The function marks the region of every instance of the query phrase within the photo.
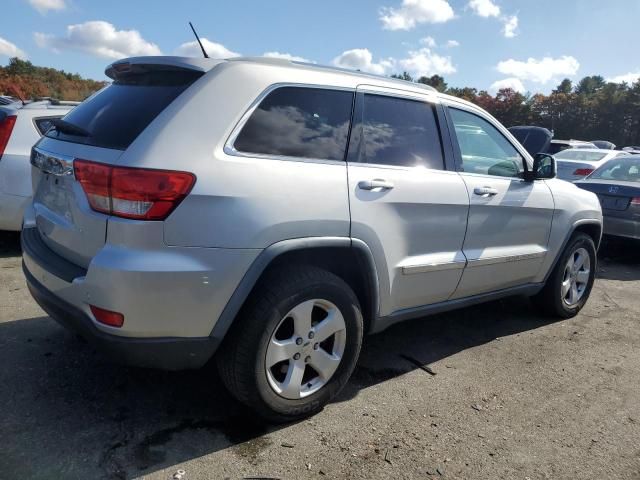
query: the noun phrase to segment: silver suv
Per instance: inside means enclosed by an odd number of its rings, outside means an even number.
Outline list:
[[[239,400],[273,421],[289,421],[318,411],[345,385],[355,367],[364,335],[381,331],[397,322],[516,294],[533,295],[535,304],[557,317],[572,317],[585,305],[593,283],[603,220],[596,195],[556,179],[554,159],[544,154],[534,160],[497,121],[477,106],[413,83],[281,60],[240,58],[225,61],[170,57],[145,57],[116,61],[105,70],[114,82],[70,112],[36,144],[32,152],[34,199],[26,214],[23,234],[24,270],[33,297],[54,318],[129,364],[170,369],[197,368],[215,356],[224,383]]]

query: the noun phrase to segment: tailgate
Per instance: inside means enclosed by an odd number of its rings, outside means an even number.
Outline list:
[[[119,150],[106,149],[43,138],[32,151],[32,164],[38,164],[32,168],[32,180],[35,192],[33,202],[36,225],[42,239],[49,248],[70,261],[85,268],[105,242],[108,216],[91,210],[84,192],[73,174],[73,159],[83,158],[105,163],[115,163],[123,152]]]

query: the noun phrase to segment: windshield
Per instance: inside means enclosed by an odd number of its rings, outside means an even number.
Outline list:
[[[610,152],[595,152],[580,150],[575,150],[574,149],[561,151],[553,156],[558,160],[565,160],[588,161],[598,161],[603,159]]]
[[[588,178],[591,179],[616,180],[640,183],[640,158],[632,157],[615,159],[606,163],[591,174]]]

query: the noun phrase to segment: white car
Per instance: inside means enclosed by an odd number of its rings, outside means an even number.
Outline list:
[[[571,181],[581,180],[583,179],[609,160],[623,156],[629,156],[628,152],[616,150],[573,148],[553,154],[557,164],[557,177],[564,180]]]
[[[23,212],[32,194],[30,156],[31,148],[40,138],[52,124],[52,120],[60,118],[70,111],[79,102],[64,102],[48,99],[24,104],[19,101],[0,106],[0,230],[21,231]]]

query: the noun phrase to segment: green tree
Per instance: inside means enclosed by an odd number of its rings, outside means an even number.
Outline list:
[[[583,94],[590,95],[596,92],[600,89],[604,87],[606,83],[603,77],[599,75],[594,75],[585,77],[579,82],[575,89],[575,93],[579,94]]]
[[[569,94],[571,93],[573,89],[573,85],[570,79],[566,78],[558,85],[558,87],[552,92],[555,93]]]
[[[437,90],[444,93],[447,89],[447,84],[442,76],[436,74],[429,77],[425,76],[421,76],[417,81],[417,83],[420,83],[434,87]]]
[[[403,80],[411,82],[415,81],[413,79],[413,77],[407,72],[405,71],[401,74],[392,74],[391,77],[394,78]]]

